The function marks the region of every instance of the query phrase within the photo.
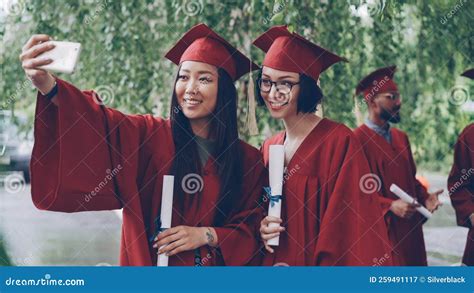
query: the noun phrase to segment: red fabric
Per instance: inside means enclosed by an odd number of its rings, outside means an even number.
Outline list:
[[[366,101],[370,100],[372,98],[376,95],[381,93],[392,92],[398,92],[398,88],[395,82],[391,79],[387,78],[387,76],[381,76],[376,79],[375,79],[371,87],[367,88],[364,92],[364,97]]]
[[[448,180],[448,189],[453,206],[456,212],[457,222],[459,226],[469,227],[469,231],[463,259],[463,263],[470,266],[474,266],[474,228],[469,219],[470,215],[474,213],[474,123],[470,123],[462,132],[455,146],[454,155],[454,162]]]
[[[320,74],[335,63],[342,61],[348,61],[344,58],[340,57],[329,51],[309,41],[299,34],[289,32],[286,26],[275,26],[270,29],[261,35],[254,41],[254,45],[263,50],[266,54],[262,65],[279,70],[306,74],[315,80],[318,80]]]
[[[373,71],[362,79],[358,84],[356,88],[355,94],[358,95],[363,92],[364,94],[364,98],[367,102],[378,94],[386,92],[398,92],[397,86],[393,79],[394,79],[394,75],[397,69],[398,68],[394,65],[386,67],[380,68]]]
[[[352,266],[391,265],[388,236],[381,210],[375,195],[363,193],[359,187],[359,178],[364,174],[369,173],[369,168],[360,146],[350,129],[343,125],[324,118],[304,140],[287,166],[287,174],[283,189],[282,214],[283,225],[287,230],[280,235],[280,243],[273,254],[263,251],[259,255],[261,263],[268,266],[282,264],[293,266]],[[268,164],[269,146],[273,144],[283,144],[285,136],[284,131],[265,141],[262,147],[265,164]]]
[[[381,183],[380,198],[381,207],[384,211],[390,239],[394,250],[392,254],[394,263],[403,266],[427,266],[427,260],[422,228],[422,224],[427,220],[420,213],[416,213],[411,219],[403,219],[392,213],[389,209],[392,201],[400,199],[389,190],[392,183],[394,183],[423,204],[428,196],[428,192],[416,178],[416,166],[412,154],[408,138],[405,133],[395,128],[391,127],[392,144],[388,143],[384,138],[366,126],[362,125],[354,131],[356,136],[362,145],[370,165],[371,171],[379,177]]]
[[[233,60],[231,55],[227,49],[218,41],[211,38],[206,37],[195,40],[185,51],[180,59],[180,64],[184,61],[197,61],[207,63],[224,69],[228,72],[231,77],[235,79],[236,73],[235,63]]]
[[[175,150],[169,121],[149,115],[128,115],[95,103],[95,93],[88,91],[82,92],[70,84],[58,79],[58,108],[45,97],[38,93],[35,124],[35,143],[32,156],[31,171],[32,200],[39,209],[66,212],[123,209],[123,219],[120,265],[148,266],[156,265],[156,252],[149,240],[155,230],[154,220],[160,215],[163,175],[169,174]],[[204,265],[245,265],[257,250],[256,229],[262,216],[262,211],[258,204],[267,175],[259,151],[241,141],[244,161],[244,185],[241,199],[229,216],[224,226],[216,228],[220,249],[203,246],[200,250],[202,258],[206,258]],[[186,197],[183,211],[174,201],[172,225],[213,226],[217,211],[219,183],[215,164],[211,158],[203,169],[203,189],[200,194]],[[169,258],[170,265],[194,265],[194,251],[188,251]]]
[[[165,57],[177,65],[181,64],[184,61],[195,61],[207,63],[223,69],[230,75],[233,80],[237,80],[243,75],[251,71],[258,69],[259,67],[224,39],[207,26],[201,23],[195,26],[185,33],[181,39],[168,52]]]

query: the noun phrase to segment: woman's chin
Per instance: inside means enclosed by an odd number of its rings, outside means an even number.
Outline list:
[[[286,115],[286,111],[277,110],[269,109],[268,109],[272,118],[277,119],[283,119]]]
[[[210,114],[203,113],[200,111],[194,111],[184,110],[183,112],[184,116],[190,120],[200,120],[208,117],[209,115]]]

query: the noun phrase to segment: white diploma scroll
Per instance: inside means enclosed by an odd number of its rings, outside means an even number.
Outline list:
[[[173,202],[174,179],[174,176],[164,175],[163,178],[162,196],[161,207],[161,217],[160,215],[161,223],[161,228],[164,229],[171,228]],[[164,267],[168,266],[168,261],[169,257],[164,254],[158,254],[157,266]]]
[[[270,145],[269,150],[269,181],[271,192],[269,200],[269,206],[268,215],[274,217],[281,218],[281,206],[282,202],[281,198],[275,196],[282,196],[284,167],[285,154],[283,145]],[[277,236],[268,240],[268,245],[273,246],[279,246],[279,236]],[[277,223],[270,223],[268,227],[277,227],[280,225]]]
[[[412,197],[395,184],[390,185],[390,191],[392,192],[405,202],[408,203],[413,204],[417,204],[418,202]],[[423,206],[421,205],[421,206],[416,208],[416,210],[428,219],[432,217],[432,213]]]

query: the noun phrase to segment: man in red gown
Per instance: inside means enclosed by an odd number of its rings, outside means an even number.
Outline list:
[[[430,211],[434,211],[440,204],[438,197],[442,190],[429,194],[426,189],[416,178],[416,167],[412,154],[408,137],[404,132],[391,126],[390,123],[399,123],[400,116],[401,101],[397,86],[393,79],[396,67],[391,66],[376,70],[359,82],[356,90],[356,94],[362,93],[368,106],[369,117],[365,121],[365,123],[354,131],[362,145],[369,162],[370,167],[380,187],[380,200],[384,213],[389,235],[393,248],[392,255],[394,264],[404,266],[427,266],[427,259],[422,229],[422,225],[426,220],[421,214],[416,211],[417,204],[404,202],[390,191],[390,185],[395,184],[422,204],[426,206]]]
[[[471,123],[462,131],[456,144],[454,152],[454,162],[448,180],[448,189],[451,201],[456,213],[457,221],[458,225],[469,229],[466,245],[462,262],[466,265],[470,266],[474,266],[474,123]],[[463,75],[473,80],[474,76],[474,68],[463,73]]]

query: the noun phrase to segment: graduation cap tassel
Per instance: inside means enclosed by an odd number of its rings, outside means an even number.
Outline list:
[[[322,118],[324,118],[324,113],[323,102],[321,101],[316,110],[316,115]],[[319,80],[318,78],[317,83],[318,87],[322,88],[321,87],[320,78]]]
[[[322,101],[318,106],[316,111],[316,115],[320,117],[320,118],[324,118],[324,111]]]
[[[363,124],[363,120],[362,113],[361,113],[358,101],[357,96],[356,94],[353,94],[354,104],[354,112],[356,120],[356,125],[359,126]]]
[[[255,90],[255,85],[254,83],[252,71],[250,71],[247,91],[248,105],[248,115],[247,120],[249,132],[249,134],[253,136],[259,134],[259,132],[256,119],[256,111]]]

